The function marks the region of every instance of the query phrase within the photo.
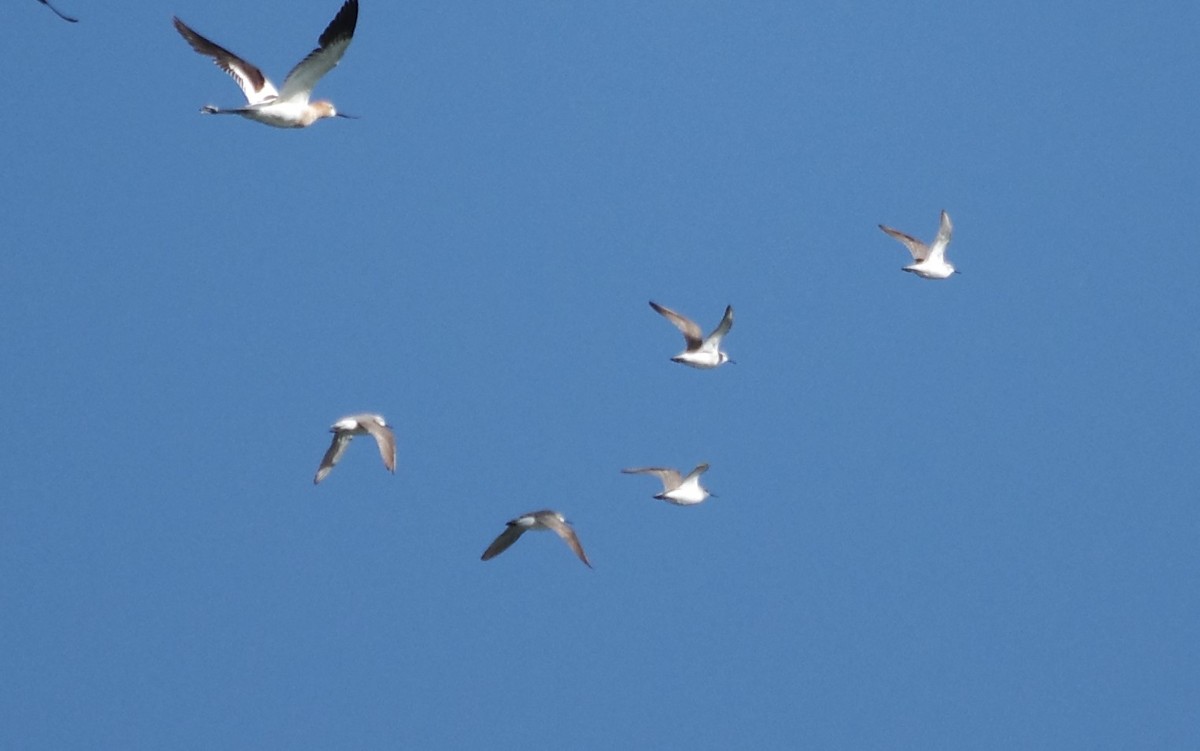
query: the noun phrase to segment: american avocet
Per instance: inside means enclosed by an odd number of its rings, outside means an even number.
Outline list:
[[[673,361],[702,369],[711,369],[727,362],[734,362],[726,353],[720,350],[721,341],[731,328],[733,320],[733,309],[728,305],[720,324],[707,337],[703,337],[701,329],[695,322],[676,312],[651,301],[650,306],[676,326],[683,334],[686,344],[685,351],[671,358]]]
[[[881,224],[880,229],[906,246],[915,262],[903,268],[904,271],[912,272],[925,279],[945,279],[958,272],[953,266],[945,260],[945,252],[950,242],[953,228],[949,215],[943,210],[941,214],[939,231],[932,245],[928,246],[911,236]]]
[[[396,461],[396,443],[394,433],[380,414],[362,413],[341,418],[331,426],[330,430],[334,435],[332,442],[325,454],[314,478],[314,484],[320,483],[338,462],[354,436],[369,434],[375,439],[385,466],[389,471],[394,473]]]
[[[621,469],[622,473],[631,474],[649,474],[656,475],[663,484],[663,492],[655,495],[654,498],[666,501],[678,505],[691,505],[699,503],[714,495],[700,485],[699,478],[710,466],[706,463],[702,463],[697,466],[685,477],[681,477],[680,473],[675,469],[654,467]]]
[[[506,550],[527,531],[553,531],[572,549],[582,562],[591,569],[591,565],[574,530],[561,513],[551,510],[542,510],[525,514],[507,522],[506,528],[491,544],[481,556],[481,560],[487,561]]]
[[[47,0],[38,0],[41,4],[45,5],[63,20],[73,23],[77,23],[79,19],[65,15]]]
[[[242,90],[247,100],[247,106],[223,109],[206,104],[201,111],[212,114],[235,114],[275,127],[306,127],[324,117],[351,117],[338,113],[330,101],[309,102],[309,98],[316,83],[338,63],[353,38],[358,15],[358,0],[347,0],[319,38],[319,46],[294,67],[284,80],[282,90],[278,91],[257,67],[195,32],[178,18],[174,18],[174,26],[196,52],[212,58],[218,66],[232,77]]]

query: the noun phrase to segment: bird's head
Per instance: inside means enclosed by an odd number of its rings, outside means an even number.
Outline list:
[[[332,102],[325,100],[321,100],[312,103],[313,110],[316,114],[316,119],[337,117],[349,119],[357,119],[357,117],[338,112]]]

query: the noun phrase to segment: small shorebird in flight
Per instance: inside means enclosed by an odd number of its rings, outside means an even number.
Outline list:
[[[694,321],[650,300],[650,307],[665,317],[682,332],[686,343],[686,350],[671,358],[672,361],[702,369],[712,369],[727,362],[735,363],[726,353],[720,350],[721,341],[731,328],[733,321],[733,309],[728,305],[720,323],[707,337],[703,337],[701,329]]]
[[[941,214],[939,231],[932,245],[928,246],[909,235],[884,225],[880,224],[880,229],[903,244],[910,252],[914,260],[913,264],[903,267],[904,271],[912,272],[923,278],[930,279],[945,279],[958,272],[953,266],[945,260],[945,252],[950,242],[953,228],[949,215],[943,210]]]
[[[257,67],[192,30],[178,18],[174,17],[174,26],[195,51],[210,58],[236,81],[247,99],[245,107],[220,108],[206,104],[201,112],[212,114],[234,114],[275,127],[303,128],[322,118],[351,116],[338,113],[330,101],[309,102],[309,98],[316,83],[338,63],[352,39],[356,26],[358,14],[358,0],[347,0],[319,38],[319,46],[294,67],[284,80],[282,88],[279,92]]]
[[[362,413],[341,418],[331,426],[330,430],[334,435],[331,445],[324,455],[319,468],[313,480],[314,484],[319,484],[339,461],[354,436],[369,434],[375,439],[386,469],[394,474],[396,461],[396,443],[394,433],[380,414]]]
[[[522,515],[506,523],[506,528],[491,544],[481,556],[481,560],[487,561],[506,550],[527,531],[553,531],[570,547],[584,564],[591,568],[591,564],[584,551],[575,532],[560,512],[550,510],[541,510]]]
[[[649,474],[656,475],[663,484],[663,491],[653,497],[678,505],[695,505],[714,495],[700,485],[700,476],[709,469],[709,463],[702,463],[697,466],[685,477],[681,477],[680,473],[675,469],[654,467],[621,469],[622,473],[629,474]]]
[[[77,23],[79,19],[65,15],[47,0],[38,0],[41,4],[45,5],[63,20],[73,23]]]

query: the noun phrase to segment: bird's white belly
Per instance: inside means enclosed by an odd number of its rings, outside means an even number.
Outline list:
[[[243,114],[248,118],[267,125],[284,128],[294,128],[306,126],[305,117],[308,111],[308,105],[295,102],[280,102],[276,101],[257,107],[247,108]]]
[[[930,279],[946,279],[954,273],[953,268],[946,264],[933,264],[917,263],[905,268],[923,278]]]
[[[694,367],[704,369],[717,367],[720,363],[720,358],[718,353],[713,351],[702,351],[692,352],[684,352],[672,358],[674,361]]]
[[[690,505],[699,503],[705,500],[707,493],[697,484],[687,484],[679,487],[662,495],[663,499],[678,505]]]

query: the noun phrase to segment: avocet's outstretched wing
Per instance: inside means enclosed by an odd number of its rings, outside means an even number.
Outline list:
[[[312,91],[319,80],[337,65],[352,40],[358,17],[358,0],[347,0],[319,38],[319,46],[292,69],[284,80],[280,94],[282,100],[298,99],[307,102]]]
[[[242,91],[251,106],[275,99],[278,95],[274,86],[263,74],[260,69],[233,53],[194,31],[178,18],[174,17],[173,22],[176,29],[196,52],[214,60],[215,64],[232,77]]]

